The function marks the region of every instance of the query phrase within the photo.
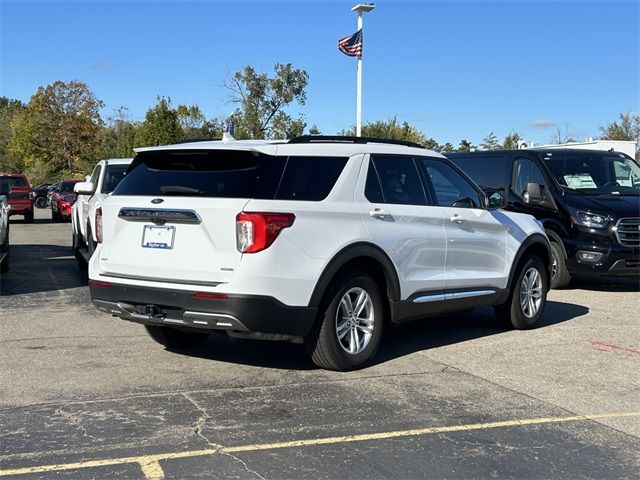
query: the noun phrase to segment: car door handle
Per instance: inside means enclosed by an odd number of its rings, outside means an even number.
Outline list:
[[[450,221],[454,223],[460,224],[466,221],[465,219],[458,214],[454,214],[454,215],[450,217]]]
[[[388,216],[389,214],[385,211],[379,208],[375,208],[374,210],[369,210],[369,215],[374,218],[384,218]]]

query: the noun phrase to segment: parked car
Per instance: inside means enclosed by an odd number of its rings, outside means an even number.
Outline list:
[[[110,159],[98,162],[88,180],[74,184],[74,190],[78,197],[73,207],[72,218],[72,241],[73,251],[80,267],[85,269],[86,263],[93,253],[97,242],[95,236],[95,217],[96,211],[102,203],[113,191],[124,176],[132,158]]]
[[[49,188],[47,194],[47,207],[51,208],[51,199],[54,194],[59,191],[60,186],[60,182],[59,182],[52,184]]]
[[[57,185],[53,191],[50,198],[51,206],[51,217],[53,222],[61,222],[71,219],[72,209],[77,197],[73,190],[76,183],[80,182],[82,180],[61,180]]]
[[[9,213],[10,207],[8,201],[8,197],[10,193],[10,186],[8,182],[4,181],[0,181],[0,273],[7,273],[9,269],[9,231],[10,227],[9,220]]]
[[[33,205],[30,196],[30,186],[26,177],[22,174],[8,173],[0,173],[0,182],[7,182],[10,186],[10,192],[8,196],[8,202],[10,206],[10,216],[17,215],[23,215],[26,223],[33,223],[34,219]]]
[[[490,203],[478,186],[441,155],[411,143],[352,137],[302,137],[280,142],[200,142],[140,149],[123,180],[96,211],[96,251],[88,263],[92,302],[100,310],[143,325],[155,341],[172,349],[202,344],[213,331],[225,331],[232,336],[304,343],[313,361],[321,367],[340,371],[362,367],[374,357],[387,322],[395,323],[440,313],[493,305],[500,321],[516,329],[532,328],[543,314],[549,282],[551,252],[545,232],[533,216],[500,210],[504,198],[494,194]]]
[[[565,287],[573,275],[640,276],[640,167],[628,156],[620,152],[571,149],[526,150],[481,152],[446,154],[449,158],[485,189],[501,192],[509,198],[507,209],[516,212],[531,214],[541,221],[550,240],[553,257],[551,288]]]
[[[47,195],[52,184],[41,184],[32,188],[31,193],[31,198],[34,206],[41,209],[48,207],[48,199]]]

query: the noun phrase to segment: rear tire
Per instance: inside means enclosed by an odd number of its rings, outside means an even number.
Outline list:
[[[152,339],[158,343],[168,348],[187,348],[199,346],[205,343],[209,337],[209,334],[193,332],[187,332],[169,327],[149,325],[144,325],[147,332]]]
[[[47,198],[44,196],[39,196],[41,197],[37,197],[34,202],[35,207],[39,208],[40,209],[46,208],[47,204]]]
[[[84,258],[80,250],[84,245],[84,243],[81,238],[80,235],[72,232],[72,246],[73,254],[76,259],[78,266],[81,270],[85,270],[87,267],[87,263]]]
[[[311,332],[305,339],[305,346],[313,362],[319,367],[330,370],[347,371],[363,367],[373,358],[381,342],[385,320],[385,311],[379,285],[367,273],[359,271],[351,271],[334,280],[327,291],[319,309],[319,315]]]
[[[571,275],[568,271],[565,260],[563,249],[557,242],[551,242],[552,266],[552,272],[550,284],[552,289],[560,289],[565,287],[571,282]]]
[[[526,255],[521,262],[520,266],[512,284],[511,290],[507,302],[494,308],[499,323],[506,327],[522,330],[534,327],[543,314],[549,285],[547,270],[541,259],[534,255]]]

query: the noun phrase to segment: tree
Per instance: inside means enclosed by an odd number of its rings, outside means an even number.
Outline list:
[[[114,117],[109,117],[107,126],[104,127],[101,133],[101,139],[97,156],[99,159],[112,158],[123,158],[130,157],[134,155],[133,149],[136,145],[136,134],[140,124],[130,121],[127,107],[121,107],[116,110]]]
[[[322,135],[322,133],[315,124],[311,126],[308,132],[308,135],[313,135],[317,136],[318,135]]]
[[[40,87],[30,100],[24,111],[16,116],[12,124],[14,132],[9,148],[11,153],[22,160],[23,171],[35,182],[66,176],[82,176],[90,169],[95,159],[95,154],[102,122],[99,111],[103,104],[91,91],[85,83],[78,81],[65,82],[56,81],[45,87]]]
[[[456,150],[454,146],[451,143],[447,142],[445,144],[441,146],[439,151],[442,152],[453,152]]]
[[[501,146],[497,138],[492,131],[485,137],[479,147],[483,150],[489,151],[496,150],[500,150]]]
[[[26,107],[24,103],[19,100],[8,98],[4,96],[0,98],[0,171],[18,171],[15,158],[10,153],[9,148],[13,133],[12,120],[18,115],[23,112]]]
[[[198,139],[204,137],[206,130],[207,121],[204,114],[196,104],[189,105],[191,106],[179,105],[175,108],[178,120],[183,132],[184,138],[191,139]]]
[[[394,116],[386,120],[382,120],[367,122],[362,125],[362,136],[369,137],[374,137],[393,140],[401,140],[414,142],[431,149],[439,150],[439,145],[435,141],[427,136],[415,127],[406,122],[399,123],[396,116]],[[354,136],[356,132],[355,126],[350,128],[352,129],[339,131],[337,135],[343,135]]]
[[[502,145],[502,149],[507,150],[515,150],[519,149],[523,142],[523,139],[519,133],[515,132],[510,132],[505,138]]]
[[[640,144],[640,114],[632,113],[621,113],[619,116],[620,123],[615,121],[612,123],[600,128],[603,140],[610,140],[633,141]]]
[[[294,102],[300,105],[304,105],[306,101],[306,89],[309,77],[306,71],[293,68],[291,64],[275,64],[273,76],[256,72],[253,67],[247,66],[241,71],[236,72],[223,81],[223,85],[230,93],[229,102],[239,104],[239,110],[234,116],[236,138],[244,138],[255,139],[272,138],[300,131],[300,125],[304,129],[305,124],[302,117],[294,121],[283,109]]]
[[[465,139],[462,139],[459,144],[457,151],[462,152],[469,152],[475,150],[477,147],[472,144],[472,143]]]
[[[158,96],[156,105],[148,109],[145,116],[145,119],[140,126],[136,139],[136,146],[150,146],[165,145],[174,143],[184,138],[183,130],[180,124],[177,112],[171,108],[171,99]]]

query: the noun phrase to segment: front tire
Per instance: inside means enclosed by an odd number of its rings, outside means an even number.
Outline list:
[[[504,304],[494,307],[497,319],[503,326],[522,330],[534,327],[541,317],[545,306],[549,284],[547,270],[541,259],[534,255],[528,255],[524,258],[514,279],[508,300]]]
[[[551,279],[550,284],[552,289],[560,289],[565,287],[571,282],[571,275],[567,268],[562,247],[555,242],[551,242],[552,266]]]
[[[151,338],[158,343],[168,348],[187,348],[200,346],[206,342],[209,337],[209,334],[193,332],[187,332],[169,327],[149,325],[145,325],[145,329]]]
[[[385,319],[385,311],[379,285],[365,272],[353,271],[338,278],[331,284],[319,309],[319,316],[311,332],[305,339],[305,346],[313,362],[319,367],[330,370],[345,371],[361,368],[373,358],[381,342]]]
[[[41,197],[37,197],[34,202],[35,207],[42,209],[47,207],[47,198],[43,196],[39,196]]]

